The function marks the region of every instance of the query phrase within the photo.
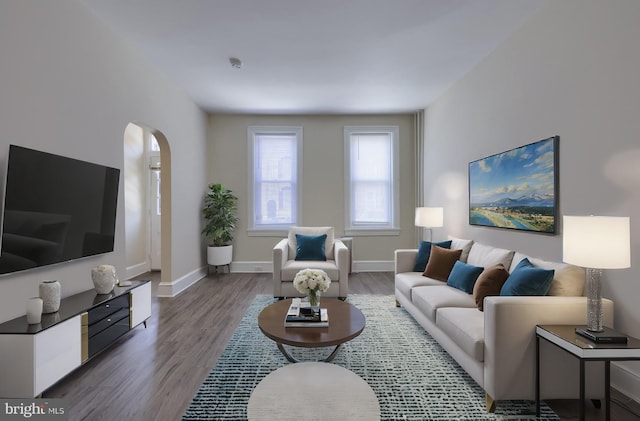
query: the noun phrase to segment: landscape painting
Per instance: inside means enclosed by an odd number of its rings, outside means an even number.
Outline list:
[[[555,234],[558,203],[557,191],[558,181],[558,147],[559,137],[555,136],[469,163],[469,224]]]

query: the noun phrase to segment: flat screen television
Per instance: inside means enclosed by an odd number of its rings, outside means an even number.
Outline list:
[[[0,247],[0,274],[11,273],[113,251],[120,170],[97,164],[14,145],[10,145],[7,163],[2,219],[2,231]]]

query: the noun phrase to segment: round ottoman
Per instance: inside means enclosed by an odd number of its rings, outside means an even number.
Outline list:
[[[380,412],[378,399],[369,385],[355,373],[334,364],[318,362],[304,362],[284,366],[266,376],[255,388],[249,400],[247,409],[248,421],[296,420],[318,420],[380,420]]]

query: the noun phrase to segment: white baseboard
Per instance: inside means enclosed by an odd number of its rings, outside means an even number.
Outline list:
[[[394,272],[394,261],[354,261],[352,264],[352,272],[358,273],[359,272]]]
[[[126,270],[125,277],[121,279],[131,279],[137,276],[141,275],[150,271],[149,263],[147,262],[142,262],[126,268]]]
[[[187,274],[180,278],[169,283],[160,282],[156,293],[157,297],[174,297],[202,279],[207,276],[207,267],[201,267]]]
[[[232,262],[231,267],[231,272],[244,273],[272,273],[273,269],[273,264],[269,261],[250,261],[248,262]],[[393,272],[394,268],[394,261],[354,261],[352,264],[352,272],[356,273],[359,272]]]
[[[640,402],[640,375],[632,370],[621,362],[617,363],[612,361],[611,368],[611,386],[623,393],[623,394],[637,402]]]
[[[174,297],[208,275],[206,266],[197,269],[172,282],[168,283],[160,282],[157,292],[157,297]],[[230,271],[234,273],[272,273],[272,261],[249,261],[247,262],[232,262],[230,266]],[[353,263],[352,270],[354,273],[361,272],[389,272],[394,270],[394,261],[357,261]]]
[[[270,261],[246,261],[244,262],[232,262],[230,270],[237,273],[273,273],[273,263]]]

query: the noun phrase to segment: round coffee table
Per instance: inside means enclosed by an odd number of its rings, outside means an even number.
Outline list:
[[[284,366],[269,374],[257,385],[250,397],[247,408],[248,420],[255,421],[290,420],[362,420],[380,420],[380,409],[377,397],[369,385],[356,374],[340,366],[318,362],[304,362]]]
[[[299,362],[284,349],[283,344],[299,347],[312,348],[335,346],[335,350],[323,361],[327,362],[332,361],[343,343],[347,342],[356,337],[362,332],[365,326],[365,317],[359,309],[352,305],[337,299],[323,298],[320,303],[320,307],[328,309],[329,326],[324,328],[316,327],[284,327],[285,316],[291,304],[291,299],[280,300],[263,309],[258,318],[258,324],[264,335],[276,342],[278,348],[289,362]]]

